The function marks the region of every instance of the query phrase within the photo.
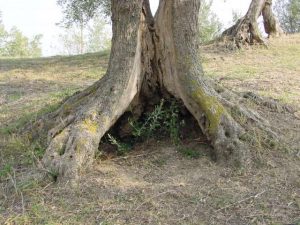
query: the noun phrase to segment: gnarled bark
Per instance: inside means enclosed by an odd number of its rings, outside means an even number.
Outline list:
[[[178,97],[182,100],[187,108],[195,118],[203,131],[214,147],[217,158],[230,164],[243,162],[247,152],[240,138],[244,131],[242,127],[234,121],[223,105],[219,102],[218,94],[205,78],[201,64],[199,61],[199,45],[197,36],[198,28],[198,12],[200,5],[200,1],[194,1],[190,4],[178,0],[176,1],[162,1],[157,14],[156,30],[160,38],[161,60],[163,71],[163,83],[169,92]]]
[[[275,16],[272,10],[272,0],[266,0],[265,5],[262,11],[262,13],[264,24],[264,29],[266,33],[267,33],[269,37],[277,37],[283,34],[283,31],[280,26],[279,22]]]
[[[81,92],[74,95],[65,101],[58,110],[42,117],[32,126],[33,137],[42,135],[45,130],[47,134],[47,148],[43,161],[46,168],[50,171],[58,173],[60,177],[71,179],[77,178],[83,170],[91,165],[100,141],[103,136],[128,109],[138,117],[149,105],[157,103],[162,98],[174,97],[181,100],[197,121],[203,132],[211,142],[218,160],[230,164],[239,164],[246,161],[247,149],[241,138],[245,131],[231,116],[227,109],[236,106],[228,100],[219,95],[214,86],[203,75],[202,65],[199,61],[198,24],[198,12],[201,0],[184,1],[180,0],[161,0],[155,18],[152,17],[148,0],[112,0],[112,9],[113,37],[109,66],[106,75],[92,86]],[[250,116],[253,115],[247,111]]]
[[[113,33],[111,54],[108,69],[105,76],[89,88],[73,96],[64,102],[58,110],[42,118],[34,124],[33,129],[34,134],[48,130],[47,140],[47,148],[43,160],[44,165],[49,171],[57,173],[62,177],[66,177],[70,179],[76,178],[81,172],[90,166],[92,162],[99,145],[100,139],[127,109],[132,101],[139,91],[141,86],[141,74],[142,70],[141,63],[141,47],[142,28],[141,16],[142,2],[138,0],[132,1],[120,1],[114,0],[112,4]]]
[[[248,10],[245,16],[238,20],[235,25],[234,25],[223,32],[222,37],[226,41],[233,41],[237,47],[241,47],[244,45],[251,45],[256,43],[260,44],[264,44],[264,41],[258,27],[257,21],[259,16],[263,14],[265,32],[270,36],[278,36],[283,33],[276,18],[272,11],[272,0],[252,0]]]

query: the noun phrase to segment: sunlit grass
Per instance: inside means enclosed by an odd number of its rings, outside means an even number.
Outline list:
[[[270,40],[267,48],[263,46],[245,50],[240,50],[230,53],[219,52],[215,53],[203,52],[203,63],[204,69],[207,75],[213,78],[221,80],[222,84],[230,88],[238,90],[250,90],[266,96],[275,98],[285,103],[289,103],[295,106],[300,106],[300,50],[300,38],[299,34],[295,34],[276,39]]]

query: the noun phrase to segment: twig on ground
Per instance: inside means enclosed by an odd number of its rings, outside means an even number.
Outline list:
[[[116,161],[124,159],[135,158],[146,156],[147,156],[154,153],[159,152],[157,151],[153,152],[150,152],[138,155],[129,155],[121,157],[113,158],[109,160],[111,161]]]
[[[227,209],[235,205],[237,205],[244,202],[249,200],[251,199],[255,199],[262,195],[262,194],[266,192],[266,190],[263,191],[255,195],[253,195],[249,197],[233,203],[223,207],[215,211],[216,212],[223,211],[221,210]]]
[[[170,190],[160,193],[159,194],[152,197],[148,199],[141,204],[137,207],[136,207],[135,211],[139,210],[143,205],[156,198],[168,193],[173,193],[171,192],[176,193],[176,191],[174,190]]]

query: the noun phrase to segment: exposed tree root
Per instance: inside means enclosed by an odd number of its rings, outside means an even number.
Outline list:
[[[218,92],[220,96],[219,100],[230,112],[235,121],[237,121],[244,128],[245,132],[242,138],[243,142],[247,144],[248,147],[253,148],[253,152],[257,152],[256,148],[259,146],[263,146],[265,148],[274,148],[275,146],[281,148],[285,148],[284,140],[281,139],[279,135],[280,131],[276,126],[271,125],[267,119],[261,116],[258,112],[254,110],[249,107],[249,103],[253,103],[257,105],[261,108],[272,112],[281,113],[286,113],[294,115],[295,110],[291,107],[287,105],[281,103],[273,99],[260,96],[252,92],[245,92],[239,93],[230,91],[227,89],[218,85],[217,83],[213,83],[215,88]]]
[[[290,106],[279,102],[274,99],[270,98],[266,98],[258,95],[252,92],[246,92],[241,94],[245,98],[250,99],[256,103],[257,104],[268,108],[272,110],[273,111],[280,113],[286,112],[293,113],[295,112],[295,109],[294,109]]]
[[[239,121],[240,125],[241,124],[247,131],[249,127],[244,126],[248,123],[248,125],[252,126],[257,127],[267,132],[272,138],[277,139],[277,135],[276,134],[272,129],[271,125],[269,123],[266,119],[262,117],[255,111],[246,106],[245,105],[245,100],[249,98],[244,94],[246,93],[241,93],[230,91],[226,88],[222,87],[216,83],[214,83],[214,85],[219,94],[219,99],[222,104],[228,108],[235,120]],[[249,99],[252,101],[257,104],[259,103],[257,102],[252,99]]]

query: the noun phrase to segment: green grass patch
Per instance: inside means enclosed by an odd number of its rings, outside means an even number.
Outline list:
[[[20,92],[14,92],[8,95],[8,100],[11,102],[16,101],[20,99],[21,99],[21,98],[23,94]]]
[[[0,134],[7,135],[11,134],[16,132],[21,128],[27,123],[32,122],[38,118],[39,116],[55,111],[59,106],[58,102],[54,104],[48,105],[44,107],[37,112],[24,113],[24,115],[19,118],[15,121],[5,126],[0,127]]]
[[[178,148],[178,152],[182,154],[185,157],[192,159],[198,159],[204,156],[204,154],[198,150],[193,148],[182,146],[181,146]]]

